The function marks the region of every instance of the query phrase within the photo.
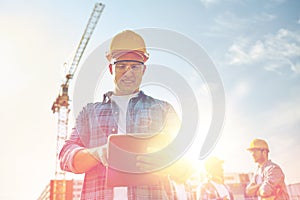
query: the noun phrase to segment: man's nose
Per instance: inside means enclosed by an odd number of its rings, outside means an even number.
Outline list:
[[[126,66],[123,72],[123,75],[129,75],[133,74],[132,70],[131,65],[126,65]]]
[[[132,65],[126,65],[125,72],[130,71],[132,69],[131,66]]]

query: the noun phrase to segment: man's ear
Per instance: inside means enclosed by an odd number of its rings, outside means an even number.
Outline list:
[[[146,65],[144,65],[143,74],[145,73],[146,69]]]
[[[112,75],[113,73],[112,68],[112,64],[109,64],[109,70]]]

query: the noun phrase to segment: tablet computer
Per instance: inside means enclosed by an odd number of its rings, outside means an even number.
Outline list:
[[[147,185],[157,185],[161,180],[167,178],[150,172],[145,172],[136,167],[136,156],[142,154],[153,152],[165,144],[166,138],[163,134],[151,135],[153,136],[145,135],[122,135],[114,134],[109,136],[108,141],[108,166],[107,170],[106,183],[108,187],[128,186]]]

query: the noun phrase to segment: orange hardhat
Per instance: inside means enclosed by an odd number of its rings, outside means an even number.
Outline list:
[[[209,157],[205,162],[204,164],[206,171],[210,171],[215,168],[221,166],[223,166],[221,165],[225,162],[224,161],[216,157]]]
[[[149,54],[147,53],[145,43],[143,38],[138,34],[130,30],[125,30],[118,34],[113,37],[110,44],[109,52],[107,52],[106,58],[111,62],[121,56],[127,53],[134,53],[142,57],[143,62],[147,61],[149,57]]]
[[[269,148],[267,142],[265,140],[259,139],[253,139],[250,144],[250,145],[247,149],[247,150],[251,150],[249,151],[256,149],[266,149],[269,153]]]

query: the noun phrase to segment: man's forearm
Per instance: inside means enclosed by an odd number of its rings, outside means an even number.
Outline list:
[[[78,173],[84,173],[92,168],[98,164],[99,164],[100,161],[96,159],[96,157],[92,155],[88,149],[84,149],[79,151],[74,155],[73,162],[73,166],[75,169],[77,174]]]
[[[252,184],[249,184],[246,188],[246,194],[250,196],[252,196],[257,195],[258,189],[259,191],[260,184],[250,183]]]

